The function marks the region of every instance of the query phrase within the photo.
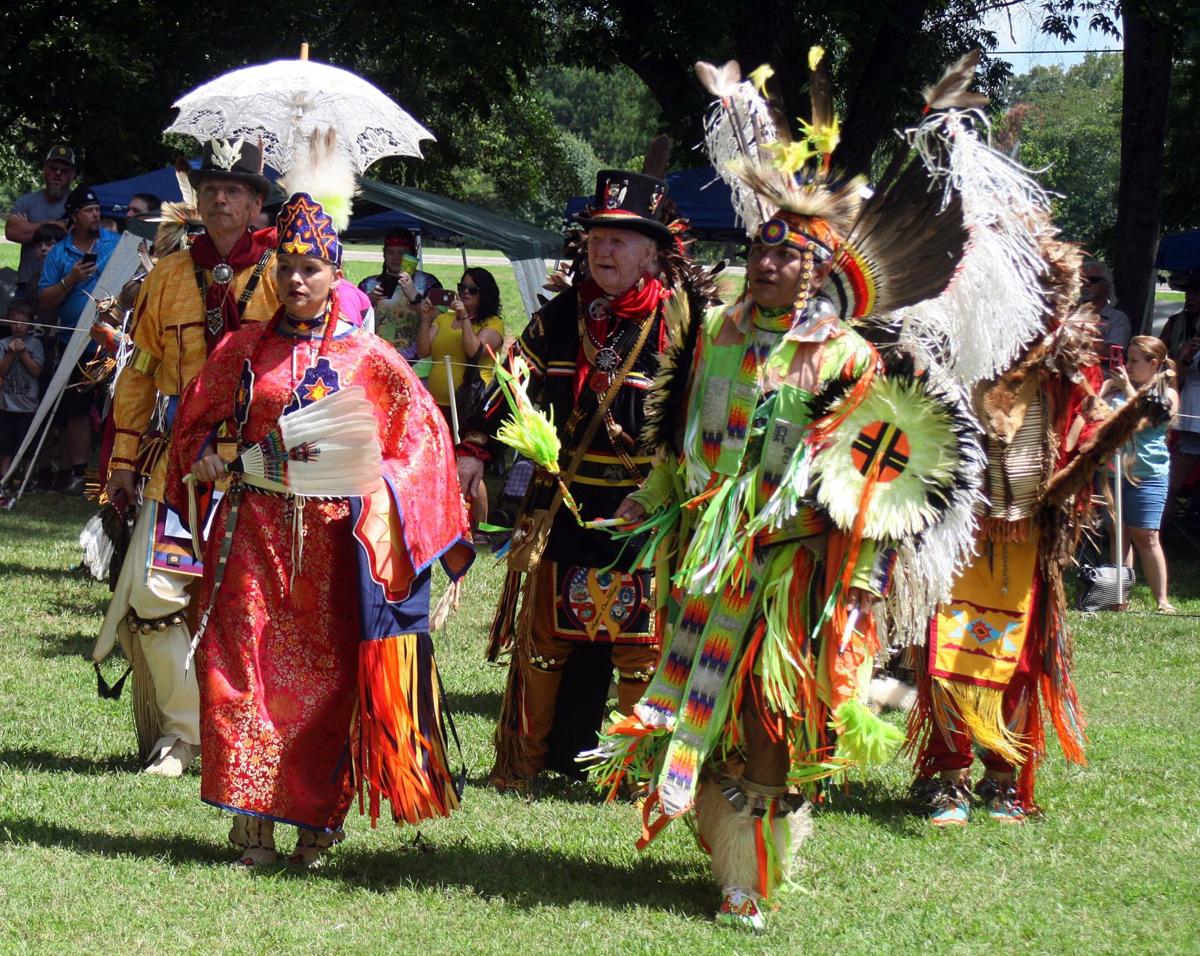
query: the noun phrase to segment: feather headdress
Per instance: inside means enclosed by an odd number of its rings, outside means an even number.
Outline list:
[[[179,157],[174,165],[182,199],[178,202],[167,201],[162,203],[158,216],[154,219],[158,224],[154,241],[155,252],[159,256],[188,247],[189,235],[203,227],[196,204],[195,192],[189,178],[191,168],[186,159]]]
[[[750,234],[754,233],[770,215],[759,195],[728,168],[729,161],[739,158],[758,158],[761,149],[776,141],[777,134],[768,104],[753,83],[742,79],[740,67],[737,61],[730,61],[719,67],[703,61],[695,63],[696,75],[703,85],[716,99],[705,120],[705,149],[718,175],[732,188],[734,212]]]
[[[917,163],[908,164],[872,191],[862,177],[840,177],[832,170],[832,155],[841,137],[823,48],[814,47],[809,54],[811,121],[799,121],[800,135],[792,138],[779,106],[766,92],[770,68],[757,70],[758,83],[741,82],[736,62],[720,68],[697,63],[698,76],[719,99],[710,115],[709,128],[723,135],[705,135],[711,159],[734,189],[735,201],[752,234],[768,242],[787,240],[790,229],[826,248],[834,263],[824,291],[834,301],[844,319],[880,315],[940,294],[949,283],[966,241],[960,209],[955,199],[929,193],[929,173]],[[745,195],[753,195],[756,210],[766,224],[752,229]],[[770,127],[752,117],[770,117]]]

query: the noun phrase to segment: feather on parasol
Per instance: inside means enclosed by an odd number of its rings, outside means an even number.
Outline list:
[[[307,141],[307,148],[298,150],[292,167],[278,183],[286,196],[304,192],[320,204],[338,232],[345,231],[350,221],[352,200],[358,189],[356,176],[349,156],[338,149],[336,130],[330,128],[323,131],[314,131]]]

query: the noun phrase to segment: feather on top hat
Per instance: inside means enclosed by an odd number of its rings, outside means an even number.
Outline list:
[[[299,152],[292,168],[280,184],[289,195],[277,217],[278,253],[318,257],[338,266],[341,262],[342,248],[337,234],[349,224],[352,200],[358,186],[353,169],[343,155],[337,152],[335,132],[331,129],[324,132],[315,132],[310,140],[308,150]]]
[[[271,183],[263,174],[263,152],[260,144],[242,139],[233,140],[215,139],[204,143],[200,169],[191,171],[188,175],[191,186],[196,187],[205,180],[214,179],[232,180],[244,183],[254,188],[265,200],[271,192]]]
[[[667,208],[667,185],[664,180],[642,173],[609,169],[598,171],[595,195],[592,202],[580,213],[575,216],[576,221],[588,228],[600,227],[631,230],[653,239],[662,244],[674,242],[674,235],[664,219]]]

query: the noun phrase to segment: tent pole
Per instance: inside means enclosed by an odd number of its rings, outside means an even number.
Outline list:
[[[1117,578],[1117,598],[1118,610],[1125,602],[1124,579],[1124,561],[1125,544],[1123,537],[1123,506],[1122,493],[1123,471],[1123,458],[1122,451],[1118,450],[1114,457],[1115,474],[1114,479],[1115,518],[1114,523],[1114,562],[1116,566]]]
[[[56,397],[49,413],[42,424],[42,432],[32,456],[26,459],[26,469],[20,486],[14,499],[13,503],[19,502],[25,492],[30,478],[36,469],[38,460],[46,438],[53,428],[55,415],[62,399],[65,389],[61,389]],[[18,464],[14,460],[14,467]]]
[[[460,439],[458,413],[456,401],[456,393],[453,376],[451,358],[447,353],[444,357],[445,374],[447,378],[453,441],[455,446],[460,445]]]

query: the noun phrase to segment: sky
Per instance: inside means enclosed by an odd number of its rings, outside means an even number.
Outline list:
[[[1085,22],[1081,22],[1076,38],[1072,43],[1065,43],[1056,37],[1042,35],[1039,31],[1041,17],[1038,3],[1028,2],[1010,8],[1006,11],[996,11],[987,15],[985,23],[997,33],[998,51],[1027,50],[1043,51],[1035,55],[1017,54],[993,54],[998,58],[1012,63],[1013,74],[1023,74],[1036,65],[1048,66],[1056,64],[1068,67],[1082,61],[1084,55],[1082,51],[1094,49],[1120,49],[1122,41],[1099,32],[1092,32]]]

